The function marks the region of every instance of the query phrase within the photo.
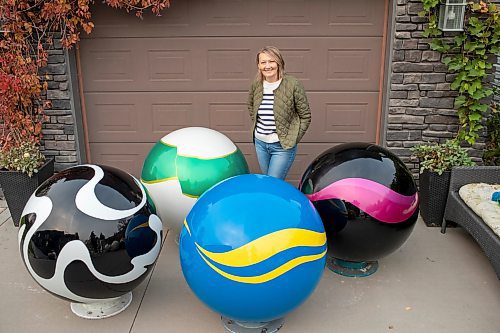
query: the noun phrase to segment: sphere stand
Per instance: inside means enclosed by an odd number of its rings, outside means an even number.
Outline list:
[[[119,297],[110,299],[103,300],[98,302],[90,303],[71,303],[71,309],[74,314],[82,318],[89,319],[101,319],[113,316],[125,310],[130,304],[132,300],[132,293],[128,291],[128,293]]]
[[[285,319],[281,318],[267,322],[243,322],[234,320],[221,316],[221,320],[224,326],[229,332],[236,333],[272,333],[277,332],[283,325]]]
[[[370,261],[358,262],[348,261],[328,256],[327,259],[327,267],[332,271],[338,274],[349,277],[365,277],[371,275],[377,271],[378,267],[378,261]]]

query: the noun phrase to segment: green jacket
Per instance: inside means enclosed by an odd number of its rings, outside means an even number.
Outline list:
[[[278,88],[274,92],[274,105],[273,109],[276,126],[277,135],[283,148],[288,149],[293,148],[302,138],[309,126],[311,121],[311,114],[309,105],[305,91],[301,83],[295,77],[285,74]],[[263,85],[261,81],[257,80],[252,83],[249,93],[248,102],[248,109],[253,125],[252,129],[254,134],[256,123],[258,110],[263,98]]]

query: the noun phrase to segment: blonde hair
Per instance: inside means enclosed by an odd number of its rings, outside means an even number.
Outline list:
[[[262,52],[263,53],[269,56],[277,63],[278,67],[277,71],[278,73],[278,79],[281,79],[285,73],[285,63],[280,51],[277,47],[273,46],[266,46],[259,50],[256,56],[256,63],[258,66],[259,62],[259,56]],[[263,82],[264,78],[259,68],[257,69],[256,80]]]

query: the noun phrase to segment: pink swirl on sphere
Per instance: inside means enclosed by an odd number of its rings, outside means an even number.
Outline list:
[[[320,191],[306,195],[311,201],[315,201],[333,199],[338,199],[346,201],[352,204],[376,219],[388,223],[398,223],[406,220],[413,215],[418,206],[418,193],[408,196],[400,194],[383,185],[368,179],[360,178],[344,178],[329,185]]]

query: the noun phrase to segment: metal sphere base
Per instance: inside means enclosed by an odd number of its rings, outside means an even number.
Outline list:
[[[118,314],[125,310],[130,304],[132,300],[132,294],[133,293],[129,292],[122,296],[115,298],[92,303],[71,303],[71,309],[73,313],[79,317],[86,319],[90,319],[94,320],[107,318]]]
[[[337,258],[331,257],[327,257],[327,267],[332,271],[340,275],[351,277],[365,277],[371,275],[377,271],[378,267],[378,261],[371,261],[357,262],[342,260]]]
[[[273,333],[278,331],[282,327],[284,323],[284,319],[282,318],[267,322],[243,322],[237,321],[221,316],[221,320],[224,326],[229,332],[236,333]]]

